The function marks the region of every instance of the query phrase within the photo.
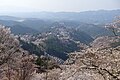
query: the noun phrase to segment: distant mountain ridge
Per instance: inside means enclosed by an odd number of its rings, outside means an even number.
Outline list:
[[[120,9],[116,10],[105,10],[91,11],[77,12],[32,12],[18,13],[11,14],[11,16],[13,16],[25,18],[37,18],[45,20],[47,19],[49,20],[53,20],[57,21],[60,20],[58,21],[63,20],[70,20],[84,22],[98,24],[103,23],[107,23],[112,21],[115,17],[120,15]]]
[[[104,28],[105,24],[107,24],[111,22],[115,19],[116,16],[120,16],[120,10],[100,10],[98,11],[93,11],[77,12],[37,12],[21,13],[17,13],[12,16],[17,16],[15,17],[10,16],[12,15],[12,14],[8,16],[0,16],[0,24],[4,24],[3,25],[12,27],[12,29],[15,29],[11,31],[17,30],[16,31],[15,35],[18,31],[19,33],[17,34],[20,34],[20,33],[17,28],[16,25],[20,25],[19,28],[21,30],[21,32],[22,33],[24,32],[28,30],[25,30],[28,28],[33,30],[29,31],[25,33],[37,33],[34,31],[40,32],[40,33],[49,31],[50,28],[54,26],[59,26],[59,24],[63,24],[65,26],[69,28],[70,27],[79,29],[84,32],[88,34],[94,38],[101,36],[112,35],[111,32]],[[27,28],[26,29],[22,29],[24,28],[23,27]],[[22,32],[22,30],[24,31]]]
[[[1,15],[0,18],[0,20],[10,20],[15,21],[23,19],[23,18],[16,17],[12,16],[5,15]]]

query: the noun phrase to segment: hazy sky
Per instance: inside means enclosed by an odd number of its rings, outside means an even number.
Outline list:
[[[56,12],[63,11],[70,12],[75,11],[75,12],[92,10],[105,9],[120,9],[120,0],[0,0],[0,12],[18,12],[25,11],[23,12],[34,11],[38,11],[36,12],[43,11],[52,11]]]

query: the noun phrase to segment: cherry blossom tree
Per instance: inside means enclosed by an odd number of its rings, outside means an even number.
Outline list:
[[[111,23],[106,25],[105,27],[111,31],[112,31],[115,36],[118,36],[118,34],[120,31],[120,16],[116,18],[116,20]]]
[[[4,26],[0,25],[0,80],[29,80],[29,79],[32,75],[35,69],[34,66],[33,61],[34,63],[34,58],[31,54],[30,56],[29,53],[21,48],[20,49],[19,41],[15,38],[13,34],[11,34],[10,28],[5,28]]]

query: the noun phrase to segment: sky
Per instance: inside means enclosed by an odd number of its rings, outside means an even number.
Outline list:
[[[0,0],[0,12],[36,12],[45,11],[60,12],[79,12],[83,11],[98,10],[104,10],[102,9],[107,10],[120,9],[120,0]]]

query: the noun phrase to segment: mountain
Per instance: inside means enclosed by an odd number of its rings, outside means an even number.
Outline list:
[[[26,33],[30,34],[34,34],[39,32],[38,31],[25,25],[24,25],[20,22],[9,20],[0,20],[0,24],[6,26],[6,27],[10,27],[13,34],[28,34]]]
[[[9,20],[16,21],[22,19],[22,18],[15,17],[11,16],[7,16],[6,14],[6,16],[4,15],[2,16],[0,16],[0,20]]]
[[[42,54],[38,52],[43,52],[44,51],[48,54],[52,56],[58,57],[59,58],[63,60],[66,60],[68,58],[67,53],[71,53],[72,52],[81,50],[84,45],[89,45],[89,43],[93,41],[93,38],[87,34],[79,30],[78,30],[71,28],[67,28],[63,26],[57,26],[55,27],[51,27],[49,30],[49,31],[39,34],[35,35],[22,35],[20,36],[21,40],[25,41],[23,42],[28,42],[27,46],[26,45],[22,44],[23,46],[21,47],[25,49],[26,51],[27,49],[24,47],[26,46],[26,47],[32,45],[34,45],[32,44],[39,46],[37,47],[36,48],[34,47],[33,46],[31,50],[37,50],[32,53],[35,54],[40,55]],[[38,51],[38,49],[37,48],[41,49],[40,50],[41,51]],[[29,52],[29,47],[28,49]],[[39,53],[36,53],[37,52]]]
[[[34,34],[38,33],[38,31],[34,29],[27,27],[19,25],[13,25],[15,26],[10,26],[12,27],[8,26],[11,28],[11,32],[15,34],[15,35],[20,34]]]
[[[4,25],[5,26],[11,26],[15,25],[20,24],[20,22],[9,20],[0,20],[0,24]]]
[[[66,21],[61,21],[52,23],[51,27],[54,26],[60,26],[61,24],[68,28],[74,28],[84,32],[88,34],[94,38],[100,37],[101,36],[105,36],[109,35],[109,36],[113,35],[112,32],[105,28],[105,25],[100,24],[98,25],[85,23],[76,21],[64,20]],[[101,32],[102,32],[102,33],[101,34]]]
[[[44,32],[50,28],[50,25],[54,22],[52,21],[47,20],[47,21],[39,19],[33,19],[29,18],[27,19],[26,19],[22,22],[20,23],[23,25],[25,25],[31,28],[39,31],[40,32]]]
[[[15,32],[16,35],[18,31],[19,33],[17,34],[24,33],[26,32],[24,31],[28,31],[25,33],[35,33],[39,32],[43,33],[41,32],[45,32],[49,31],[50,28],[54,26],[60,26],[61,24],[68,28],[74,28],[79,29],[84,32],[88,34],[94,38],[101,36],[112,35],[113,35],[110,31],[105,28],[104,25],[98,25],[85,23],[77,21],[72,21],[68,20],[56,22],[48,20],[49,21],[37,19],[25,19],[25,20],[21,22],[9,20],[0,20],[0,24],[7,26],[10,26],[11,27],[13,32]],[[29,31],[25,30],[28,29],[27,28],[32,30]],[[19,29],[15,29],[18,28],[18,24],[19,25]],[[20,28],[21,32],[19,30]],[[25,28],[27,29],[24,29]]]
[[[98,25],[92,24],[80,23],[82,24],[78,24],[80,25],[76,28],[79,29],[82,31],[83,31],[88,34],[94,38],[96,38],[102,36],[113,36],[113,33],[109,30],[105,28],[105,25]]]
[[[45,20],[47,19],[48,20],[60,21],[63,20],[70,20],[83,22],[88,23],[98,24],[102,24],[107,23],[112,21],[115,17],[120,15],[120,11],[119,9],[117,10],[104,10],[92,11],[78,12],[31,12],[21,13],[17,13],[13,14],[13,16],[22,17],[28,18],[32,17],[33,18],[37,18]]]
[[[80,30],[88,34],[94,38],[96,38],[100,36],[109,36],[114,35],[109,31],[104,27],[104,26],[110,22],[112,22],[113,21],[115,17],[120,15],[120,10],[101,10],[97,11],[93,11],[77,12],[39,12],[31,13],[33,12],[25,13],[18,13],[17,15],[17,13],[12,16],[0,16],[0,24],[2,24],[6,26],[15,26],[11,29],[16,28],[15,25],[21,25],[22,29],[23,27],[33,29],[33,32],[32,31],[31,29],[32,34],[33,33],[35,32],[35,30],[42,33],[42,32],[46,32],[49,31],[50,28],[54,26],[60,26],[58,25],[62,24],[66,27],[71,28],[81,29]],[[15,16],[17,17],[12,17]],[[18,32],[20,31],[15,31]],[[24,30],[23,31],[24,33]]]
[[[46,21],[38,19],[28,18],[25,19],[20,21],[21,20],[13,20],[9,19],[8,21],[8,19],[4,20],[6,19],[2,20],[1,18],[0,23],[1,24],[5,26],[11,26],[13,30],[15,28],[16,28],[17,25],[20,25],[19,28],[21,27],[21,29],[24,28],[33,29],[33,32],[32,31],[31,29],[32,34],[33,33],[35,32],[35,30],[40,32],[44,32],[48,30],[49,30],[50,27],[53,22],[51,21]],[[16,32],[18,31],[19,32],[17,29]],[[24,29],[23,30],[24,32]],[[22,34],[22,31],[21,32]]]

